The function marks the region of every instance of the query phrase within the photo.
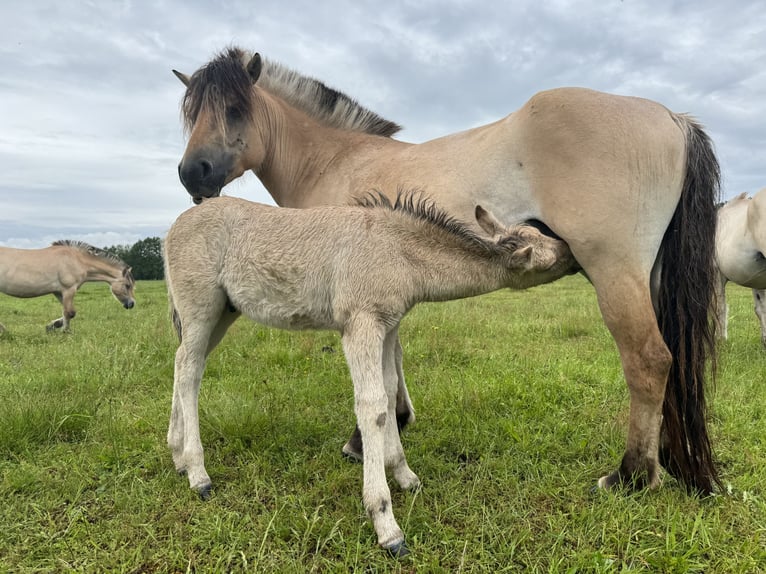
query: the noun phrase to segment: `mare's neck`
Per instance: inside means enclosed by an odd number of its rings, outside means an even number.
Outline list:
[[[264,161],[253,170],[278,205],[299,208],[321,205],[347,204],[351,195],[350,189],[358,172],[353,165],[363,149],[403,143],[388,138],[367,134],[356,131],[329,127],[275,95],[256,87],[254,91],[256,97],[254,122],[265,151]],[[361,189],[359,195],[366,193],[370,189]]]
[[[83,282],[97,282],[101,281],[110,283],[120,278],[122,274],[122,270],[114,265],[98,257],[88,254],[82,254],[80,258],[86,270],[86,276]]]

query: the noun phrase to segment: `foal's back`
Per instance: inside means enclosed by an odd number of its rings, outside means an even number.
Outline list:
[[[229,303],[240,312],[263,324],[286,329],[341,329],[352,304],[355,312],[369,305],[372,312],[382,305],[402,314],[407,310],[401,301],[402,275],[407,264],[399,246],[407,227],[396,225],[399,215],[384,209],[371,209],[351,206],[316,209],[277,208],[232,197],[211,198],[182,214],[168,233],[165,243],[167,272],[174,301],[187,295],[193,297],[192,286],[196,289],[209,286],[225,291]]]

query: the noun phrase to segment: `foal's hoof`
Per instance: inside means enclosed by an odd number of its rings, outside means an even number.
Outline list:
[[[392,545],[386,548],[387,552],[393,557],[399,559],[408,556],[410,552],[404,540],[400,542]]]
[[[203,486],[196,489],[199,496],[202,500],[207,500],[211,497],[212,491],[212,484],[208,484]]]

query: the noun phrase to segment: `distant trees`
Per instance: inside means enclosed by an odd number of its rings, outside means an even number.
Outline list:
[[[132,274],[136,280],[152,280],[164,278],[164,274],[161,239],[158,237],[150,237],[139,241],[132,245],[117,245],[103,248],[104,250],[118,257],[126,263],[132,268]]]

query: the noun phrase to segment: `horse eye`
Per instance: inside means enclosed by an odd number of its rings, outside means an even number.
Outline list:
[[[229,121],[237,121],[241,119],[243,114],[239,108],[231,106],[226,109],[226,116]]]

